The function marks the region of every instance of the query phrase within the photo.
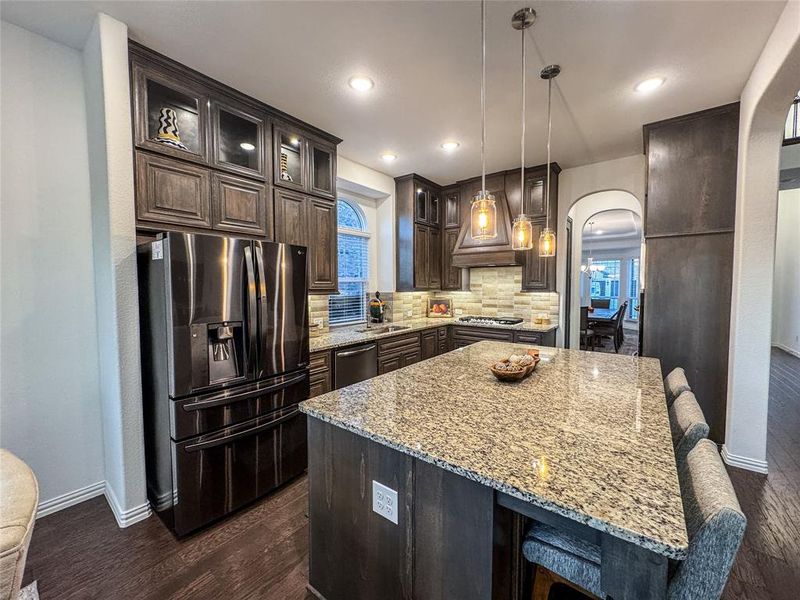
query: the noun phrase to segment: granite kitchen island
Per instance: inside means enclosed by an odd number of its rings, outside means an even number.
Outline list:
[[[532,518],[596,543],[602,550],[603,589],[614,598],[663,598],[669,559],[684,559],[688,543],[658,360],[541,347],[542,361],[530,377],[519,383],[498,383],[487,365],[527,348],[508,343],[482,342],[304,402],[300,409],[309,416],[310,587],[325,600],[382,598],[518,598],[526,568],[520,552],[524,527]],[[386,506],[387,496],[380,494],[382,515],[373,511],[375,481],[398,494],[393,514]]]

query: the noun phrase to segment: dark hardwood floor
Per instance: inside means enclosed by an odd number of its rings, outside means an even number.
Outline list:
[[[156,516],[125,529],[119,529],[103,497],[37,520],[30,549],[24,583],[37,579],[41,599],[165,600],[170,599],[215,600],[219,599],[310,600],[314,597],[305,590],[308,571],[307,484],[304,476],[262,501],[210,529],[178,542]],[[769,476],[764,476],[733,468],[729,470],[741,504],[748,518],[748,528],[723,600],[788,600],[800,597],[800,360],[776,349],[773,353],[770,395],[769,434]]]
[[[728,469],[741,506],[748,519],[746,534],[727,587],[723,596],[723,600],[756,599],[792,600],[800,598],[800,359],[778,349],[772,349],[768,428],[768,458],[769,474],[766,476],[735,468]]]

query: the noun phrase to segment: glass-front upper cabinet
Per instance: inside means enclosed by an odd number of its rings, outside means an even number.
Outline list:
[[[264,137],[265,118],[257,112],[214,101],[212,105],[213,147],[214,165],[220,168],[263,179],[266,175],[266,165]]]
[[[289,126],[275,124],[273,128],[273,141],[274,145],[273,156],[273,183],[281,186],[299,190],[306,190],[306,171],[307,139]]]
[[[334,198],[335,194],[336,161],[335,160],[336,150],[334,145],[323,142],[319,140],[309,139],[308,143],[309,163],[309,191],[318,195]]]
[[[429,218],[429,191],[418,182],[415,191],[415,221],[423,223],[427,223]]]
[[[434,189],[429,192],[429,224],[436,226],[440,224],[440,212],[441,208],[440,193]]]
[[[209,101],[207,95],[198,87],[176,78],[167,78],[141,65],[134,64],[134,104],[136,145],[156,152],[202,163],[208,163],[208,149],[207,138],[209,114]]]

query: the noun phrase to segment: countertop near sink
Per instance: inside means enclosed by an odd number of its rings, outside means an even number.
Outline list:
[[[374,325],[375,330],[390,326],[402,326],[407,328],[391,332],[379,333],[372,331],[364,331],[365,325],[338,327],[309,340],[311,352],[342,347],[378,339],[407,334],[416,331],[450,325],[456,325],[469,327],[492,328],[546,333],[557,329],[557,324],[537,325],[530,322],[524,322],[514,325],[486,324],[476,324],[463,322],[455,318],[421,318]]]

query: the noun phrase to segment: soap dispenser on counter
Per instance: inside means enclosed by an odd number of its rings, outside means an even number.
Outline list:
[[[383,300],[380,299],[380,291],[375,291],[375,297],[371,299],[368,304],[369,309],[368,322],[371,323],[384,323],[385,318],[386,304]]]

